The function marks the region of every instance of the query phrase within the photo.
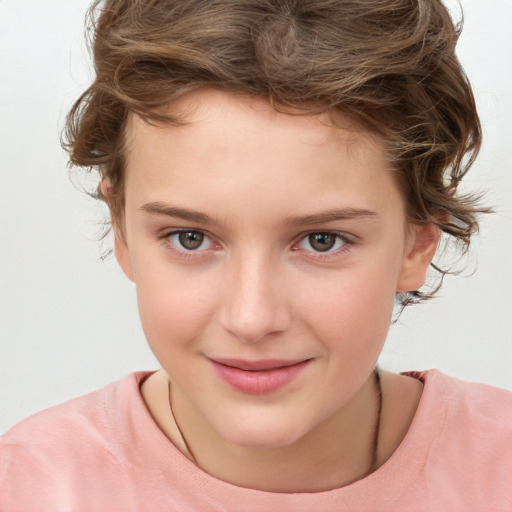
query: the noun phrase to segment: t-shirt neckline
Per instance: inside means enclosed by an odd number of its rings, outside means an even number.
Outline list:
[[[435,369],[423,372],[404,372],[403,374],[420,380],[425,384],[415,415],[406,435],[391,457],[376,471],[362,479],[340,488],[310,493],[278,493],[241,487],[221,480],[203,471],[178,450],[159,428],[149,412],[140,392],[140,384],[154,372],[135,372],[117,384],[122,387],[115,393],[107,394],[105,406],[114,432],[127,432],[131,438],[116,440],[120,443],[129,443],[144,454],[144,458],[151,461],[151,466],[166,479],[166,471],[170,482],[177,470],[192,485],[197,485],[210,496],[220,499],[227,495],[235,496],[241,500],[265,500],[270,499],[269,504],[275,504],[275,499],[292,507],[297,499],[302,507],[306,506],[310,500],[312,507],[317,507],[319,498],[327,505],[330,501],[347,504],[353,500],[360,504],[361,496],[366,496],[367,505],[371,505],[374,501],[376,506],[405,491],[419,473],[426,463],[431,445],[443,423],[443,419],[446,414],[446,392],[439,391],[439,386],[444,387],[445,376]],[[115,400],[114,395],[120,393],[130,399],[126,401]],[[120,421],[128,421],[129,429],[123,428]]]

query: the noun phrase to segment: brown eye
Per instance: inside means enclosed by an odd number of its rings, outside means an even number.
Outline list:
[[[335,246],[337,241],[339,237],[335,234],[331,233],[313,233],[308,236],[308,241],[311,247],[316,251],[320,252],[324,252],[330,250]]]
[[[296,246],[300,249],[314,253],[335,253],[346,245],[350,245],[350,242],[343,234],[335,232],[313,232],[303,237]]]
[[[173,231],[162,236],[162,239],[165,239],[167,245],[172,249],[175,254],[192,256],[193,253],[198,257],[201,253],[205,253],[219,248],[213,240],[207,234],[200,230],[186,229],[182,229]]]
[[[195,250],[201,247],[204,241],[205,236],[202,232],[196,231],[183,231],[178,234],[178,239],[180,244],[184,249],[189,250]]]

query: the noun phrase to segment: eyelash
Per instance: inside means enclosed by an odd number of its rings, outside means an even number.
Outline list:
[[[188,229],[184,228],[182,229],[176,229],[162,234],[159,238],[162,242],[165,248],[171,251],[178,256],[185,259],[197,258],[199,254],[208,250],[209,249],[195,250],[188,250],[183,247],[180,248],[177,243],[171,241],[171,237],[185,233],[195,233],[203,235],[205,241],[209,240],[214,247],[220,247],[220,245],[215,242],[213,238],[204,231],[197,229]]]
[[[293,252],[303,250],[309,253],[310,257],[320,260],[325,260],[329,258],[336,257],[344,253],[350,249],[350,246],[354,245],[355,241],[346,235],[346,234],[334,231],[311,231],[301,235],[292,247]],[[304,249],[300,249],[298,245],[309,238],[312,235],[328,235],[336,237],[335,243],[341,242],[342,245],[334,250],[330,249],[324,252]]]
[[[302,251],[309,253],[309,257],[322,260],[337,256],[349,250],[351,246],[355,244],[354,240],[343,233],[332,231],[311,231],[300,234],[290,249],[295,252]],[[171,238],[182,233],[197,233],[203,235],[205,240],[209,240],[212,245],[216,248],[222,247],[209,235],[205,231],[197,229],[184,229],[176,229],[162,234],[159,238],[167,249],[182,258],[187,259],[200,257],[200,253],[207,252],[209,249],[188,250],[171,241]],[[324,252],[304,249],[299,248],[298,245],[312,235],[332,235],[336,237],[336,243],[342,242],[342,245],[333,251],[330,249]]]

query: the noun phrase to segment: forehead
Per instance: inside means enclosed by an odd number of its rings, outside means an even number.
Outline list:
[[[218,148],[226,148],[232,141],[232,132],[239,129],[239,138],[249,146],[252,140],[257,145],[262,131],[273,136],[277,134],[282,142],[293,141],[316,147],[326,146],[330,143],[335,143],[356,154],[371,147],[377,149],[385,158],[384,143],[378,136],[364,129],[342,112],[326,111],[313,115],[301,110],[288,107],[272,107],[268,98],[208,88],[203,88],[186,94],[168,104],[165,111],[183,122],[182,130],[174,129],[172,137],[185,149],[191,131],[186,129],[193,127],[195,142],[205,145],[212,143]],[[148,123],[133,113],[129,117],[125,132],[127,152],[142,150],[141,143],[145,146],[151,139],[157,144],[169,138],[169,125]],[[214,134],[209,129],[215,124]]]
[[[278,112],[263,98],[210,90],[201,90],[185,95],[167,106],[169,113],[183,117],[185,124],[180,127],[150,124],[135,115],[130,118],[126,134],[127,157],[126,176],[127,201],[131,197],[138,202],[165,201],[185,203],[199,210],[223,209],[228,217],[238,208],[246,214],[253,207],[255,216],[272,211],[274,217],[305,213],[325,207],[351,207],[374,210],[380,208],[391,197],[400,200],[389,165],[383,140],[363,130],[343,114],[326,112],[316,115],[300,115],[296,112]]]

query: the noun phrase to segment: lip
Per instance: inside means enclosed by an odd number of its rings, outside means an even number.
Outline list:
[[[312,359],[288,360],[275,359],[255,361],[250,361],[235,359],[209,359],[218,376],[234,389],[249,394],[260,395],[272,393],[284,387],[299,376]]]

